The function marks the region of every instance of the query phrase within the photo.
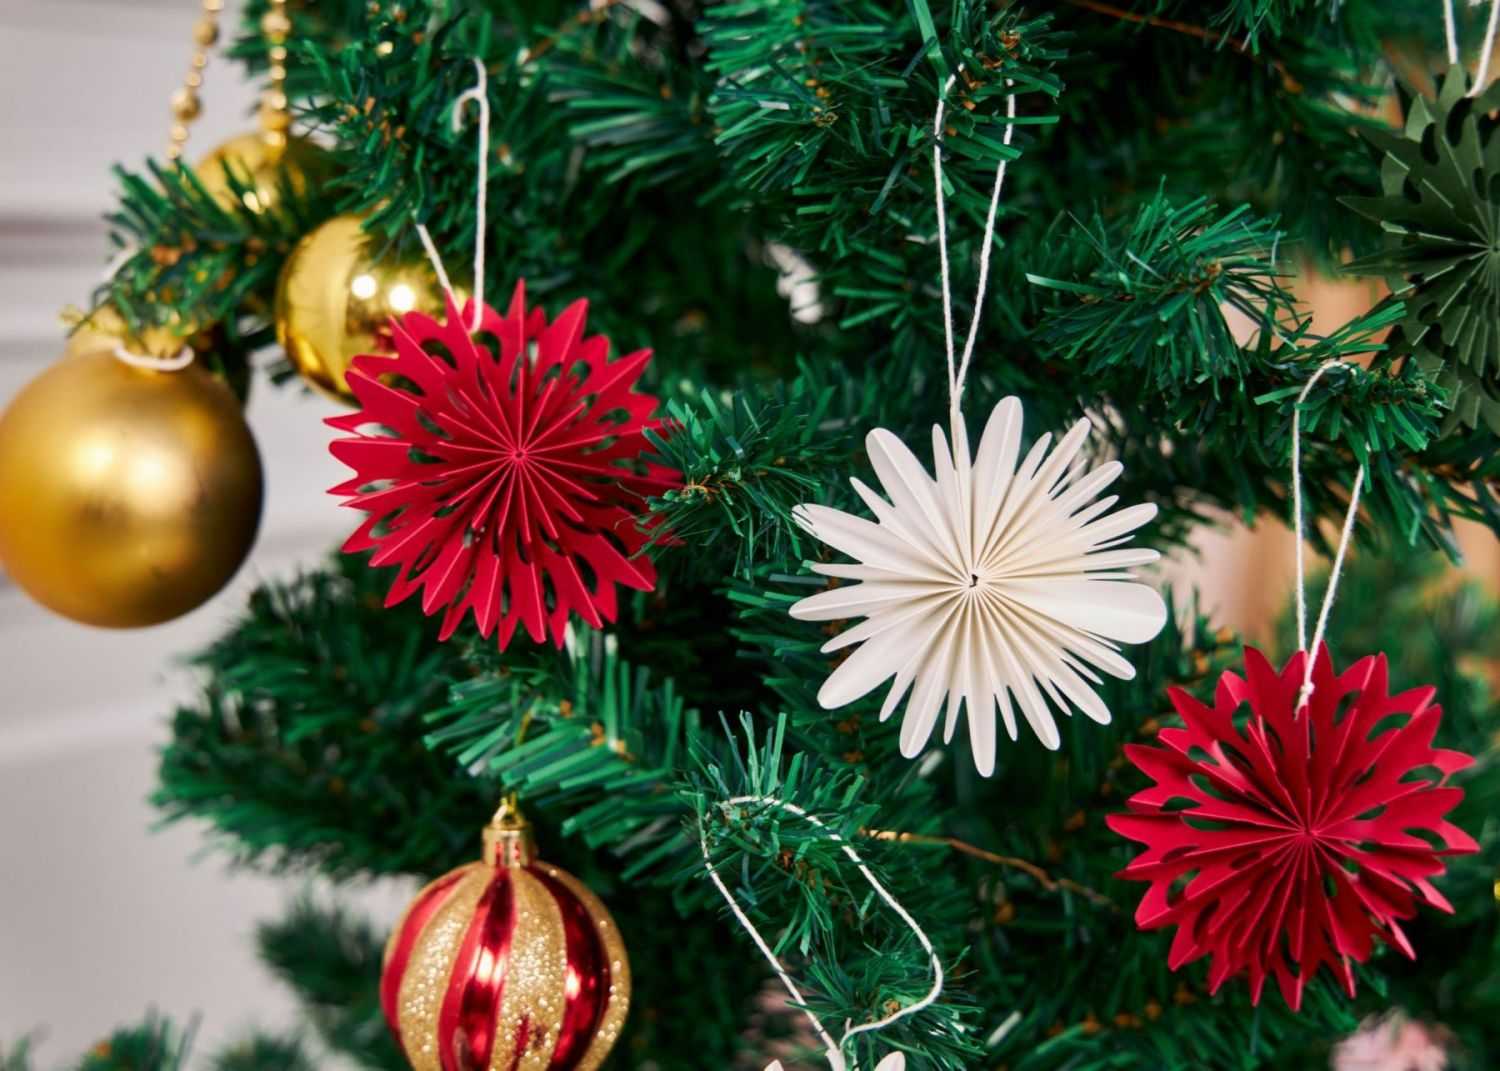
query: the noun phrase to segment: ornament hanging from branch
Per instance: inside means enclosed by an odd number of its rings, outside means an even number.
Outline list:
[[[419,593],[426,614],[444,610],[441,635],[448,638],[471,610],[482,635],[496,634],[503,650],[521,624],[538,643],[547,637],[560,646],[572,614],[597,628],[617,615],[616,586],[651,591],[656,578],[638,516],[645,498],[677,485],[677,472],[646,460],[645,430],[660,431],[655,398],[633,390],[651,355],[644,350],[610,361],[608,338],[584,335],[587,302],[577,300],[550,324],[540,308],[528,308],[521,283],[506,314],[472,304],[462,312],[451,299],[443,322],[413,311],[393,324],[395,357],[360,355],[347,376],[360,410],[327,421],[352,436],[332,442],[332,453],[357,473],[331,491],[369,515],[343,546],[346,553],[373,550],[372,566],[399,565],[387,605]],[[479,328],[472,334],[467,325],[477,314]],[[492,336],[498,353],[480,343]]]
[[[544,1068],[559,1071],[595,1071],[619,1038],[632,996],[630,969],[624,942],[608,910],[584,884],[557,867],[537,860],[530,825],[508,800],[485,829],[483,859],[452,870],[420,891],[392,932],[385,950],[380,993],[386,1023],[414,1071],[503,1068]]]
[[[955,79],[950,76],[940,96],[933,127],[933,163],[952,442],[933,427],[934,479],[897,435],[879,428],[867,436],[867,451],[889,502],[857,480],[851,481],[876,522],[816,504],[800,505],[795,517],[815,537],[856,560],[850,564],[811,564],[813,572],[854,583],[799,600],[789,612],[803,620],[866,619],[824,644],[825,653],[860,645],[832,673],[817,695],[824,708],[837,708],[860,698],[893,677],[879,716],[887,720],[910,689],[899,742],[903,754],[913,758],[925,747],[946,699],[945,743],[953,737],[961,707],[967,710],[972,755],[981,775],[993,774],[996,756],[995,705],[1012,740],[1018,736],[1014,704],[1046,747],[1057,749],[1062,740],[1048,701],[1066,714],[1076,707],[1103,724],[1111,715],[1093,686],[1101,682],[1091,667],[1127,680],[1135,674],[1114,643],[1148,641],[1164,626],[1167,611],[1160,595],[1122,570],[1158,559],[1152,549],[1113,549],[1156,515],[1155,505],[1136,505],[1105,516],[1117,499],[1094,500],[1124,469],[1115,461],[1088,472],[1083,450],[1091,424],[1081,419],[1048,456],[1050,435],[1042,437],[1020,461],[1022,406],[1017,398],[1003,399],[991,413],[974,458],[960,407],[984,302],[994,228],[1017,113],[1014,93],[1007,96],[1007,122],[980,252],[978,293],[960,357],[955,345],[942,166],[943,105]]]
[[[1177,925],[1168,963],[1172,969],[1210,955],[1209,990],[1244,972],[1257,1005],[1267,976],[1274,975],[1288,1005],[1299,1010],[1307,985],[1325,964],[1352,997],[1356,991],[1352,962],[1365,962],[1379,938],[1415,959],[1415,951],[1399,924],[1423,904],[1453,910],[1430,881],[1445,870],[1444,857],[1479,850],[1473,839],[1444,818],[1463,797],[1447,780],[1474,761],[1462,753],[1432,747],[1442,714],[1430,686],[1390,696],[1385,655],[1366,657],[1339,675],[1322,641],[1352,534],[1365,474],[1359,469],[1310,646],[1307,637],[1300,410],[1318,379],[1335,367],[1354,375],[1352,367],[1334,359],[1321,365],[1305,383],[1292,418],[1292,462],[1298,651],[1279,674],[1257,650],[1245,650],[1245,675],[1223,674],[1210,708],[1176,688],[1169,695],[1186,727],[1161,730],[1161,747],[1127,745],[1125,756],[1155,784],[1128,800],[1129,812],[1108,817],[1111,830],[1147,847],[1119,876],[1151,883],[1135,915],[1142,930]]]

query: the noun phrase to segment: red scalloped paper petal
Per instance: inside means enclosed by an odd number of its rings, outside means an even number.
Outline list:
[[[400,567],[385,604],[392,605],[420,591],[424,613],[445,612],[440,636],[449,638],[470,610],[483,636],[496,632],[503,650],[522,623],[533,640],[561,643],[571,613],[597,628],[617,615],[616,586],[652,591],[657,574],[642,549],[652,538],[639,527],[643,498],[681,484],[677,471],[644,461],[646,429],[661,430],[655,398],[632,390],[652,354],[644,350],[610,361],[608,338],[584,335],[587,302],[577,300],[549,324],[540,308],[527,309],[521,282],[505,316],[484,305],[480,327],[471,337],[472,302],[460,311],[449,298],[445,323],[414,311],[392,322],[395,354],[357,356],[347,377],[361,410],[326,421],[353,436],[333,441],[330,451],[357,474],[330,490],[369,515],[342,547],[346,553],[375,549],[371,565]],[[484,344],[491,335],[498,354]]]
[[[1314,661],[1313,693],[1304,713],[1295,713],[1306,657],[1296,653],[1279,674],[1258,650],[1245,649],[1245,676],[1223,673],[1211,708],[1174,688],[1170,698],[1187,727],[1161,730],[1160,747],[1128,745],[1125,754],[1155,784],[1128,800],[1129,812],[1108,817],[1112,830],[1147,847],[1119,876],[1151,883],[1135,915],[1140,929],[1177,926],[1169,957],[1171,969],[1210,955],[1209,990],[1247,972],[1253,1001],[1258,1004],[1267,974],[1274,974],[1287,1004],[1299,1010],[1306,983],[1326,964],[1354,996],[1353,961],[1365,962],[1377,937],[1416,957],[1398,921],[1414,916],[1419,902],[1452,912],[1430,880],[1445,871],[1444,856],[1477,851],[1476,842],[1444,817],[1464,795],[1447,778],[1473,761],[1467,754],[1432,747],[1441,716],[1431,686],[1389,696],[1386,656],[1369,656],[1337,675],[1325,646]],[[1435,768],[1439,779],[1407,776],[1419,768]],[[1248,702],[1249,720],[1235,717]]]

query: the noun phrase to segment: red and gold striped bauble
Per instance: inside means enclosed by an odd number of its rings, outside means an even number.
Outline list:
[[[628,1010],[631,980],[625,947],[613,919],[598,898],[575,878],[556,867],[536,860],[529,824],[507,803],[484,831],[484,860],[455,869],[427,886],[409,906],[386,945],[381,991],[385,1019],[415,1071],[591,1071],[599,1067],[618,1037]]]

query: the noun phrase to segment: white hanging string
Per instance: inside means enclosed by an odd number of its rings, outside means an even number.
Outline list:
[[[1487,87],[1489,70],[1497,36],[1497,30],[1500,30],[1500,0],[1491,0],[1488,24],[1480,55],[1480,63],[1474,83],[1468,96],[1476,96]]]
[[[132,367],[159,372],[174,372],[184,369],[195,360],[195,352],[184,344],[174,355],[167,357],[159,357],[130,351],[123,343],[116,346],[110,351],[116,359]]]
[[[933,1004],[943,990],[944,974],[941,962],[924,930],[873,874],[853,847],[819,818],[793,803],[767,796],[739,796],[725,801],[720,805],[725,809],[748,805],[763,805],[777,808],[806,820],[839,846],[874,890],[911,930],[929,957],[934,977],[932,987],[922,999],[879,1020],[846,1029],[841,1039],[836,1043],[816,1015],[805,1007],[807,1002],[767,942],[740,906],[712,864],[705,827],[700,824],[700,844],[708,876],[728,904],[737,921],[749,934],[796,1003],[803,1006],[802,1010],[825,1046],[825,1054],[833,1071],[846,1071],[843,1049],[850,1040],[861,1033],[880,1030]]]
[[[948,77],[939,96],[933,127],[933,162],[945,338],[951,412],[957,413],[976,340],[987,283],[994,236],[994,224],[1009,159],[1002,159],[998,164],[990,200],[980,256],[980,271],[973,313],[961,359],[955,367],[955,346],[949,258],[946,234],[946,210],[944,190],[941,141],[947,96],[957,78],[956,74]],[[1016,99],[1014,93],[1007,97],[1007,124],[1003,136],[1003,144],[1008,147],[1011,143],[1015,125]],[[1006,79],[1007,88],[1014,84],[1011,79]]]
[[[1298,713],[1305,707],[1313,692],[1312,679],[1314,658],[1323,641],[1329,616],[1345,558],[1351,540],[1364,478],[1363,464],[1358,468],[1352,487],[1349,504],[1311,645],[1308,645],[1306,621],[1306,581],[1304,535],[1304,517],[1301,468],[1301,409],[1316,382],[1331,368],[1342,367],[1353,374],[1353,367],[1338,359],[1332,359],[1320,366],[1304,385],[1294,409],[1292,432],[1292,462],[1296,574],[1296,605],[1299,650],[1306,653],[1303,681],[1296,706]]]
[[[455,99],[451,117],[452,130],[456,133],[462,128],[466,105],[471,101],[477,103],[479,112],[477,181],[476,196],[476,235],[474,255],[473,295],[470,331],[475,333],[481,325],[483,314],[486,216],[487,208],[490,108],[487,95],[487,73],[482,62],[477,57],[472,60],[477,73],[477,83]],[[426,226],[418,222],[417,232],[444,292],[451,297],[453,290],[441,258]]]
[[[1453,0],[1444,0],[1444,23],[1448,60],[1450,67],[1459,64],[1459,52],[1456,33],[1455,14]]]

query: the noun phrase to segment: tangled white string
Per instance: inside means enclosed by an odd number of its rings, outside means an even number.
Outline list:
[[[735,918],[750,936],[779,978],[794,1002],[800,1006],[825,1047],[825,1054],[832,1071],[847,1071],[843,1049],[850,1040],[861,1033],[880,1030],[903,1018],[919,1012],[935,1002],[943,990],[944,974],[941,962],[924,930],[873,874],[853,847],[839,834],[814,815],[795,804],[767,796],[740,796],[724,801],[720,806],[726,810],[733,807],[762,805],[779,809],[803,819],[817,828],[843,851],[874,890],[911,930],[929,957],[933,974],[933,983],[928,993],[920,1000],[877,1021],[846,1028],[840,1040],[836,1043],[816,1015],[806,1008],[806,1000],[772,949],[743,910],[717,872],[710,855],[706,829],[700,824],[700,844],[708,876],[728,904]]]
[[[483,64],[477,57],[472,60],[478,77],[476,84],[455,99],[451,119],[452,128],[455,133],[461,129],[464,121],[465,106],[472,101],[478,105],[479,117],[477,146],[476,235],[474,254],[474,285],[470,331],[477,331],[482,321],[483,309],[489,146],[490,108],[487,93],[487,73]],[[418,222],[416,229],[444,293],[452,297],[453,290],[440,255],[425,225]]]
[[[1342,367],[1353,373],[1353,367],[1340,360],[1334,359],[1322,364],[1309,379],[1299,395],[1293,417],[1292,438],[1292,463],[1296,574],[1296,604],[1299,649],[1306,653],[1303,682],[1297,704],[1298,713],[1305,707],[1313,692],[1313,660],[1323,640],[1347,550],[1350,544],[1364,478],[1363,464],[1357,470],[1341,535],[1312,641],[1312,647],[1308,646],[1306,620],[1306,588],[1304,525],[1301,466],[1301,409],[1315,383],[1331,368]]]
[[[935,112],[933,158],[943,312],[951,413],[957,413],[977,337],[987,283],[993,244],[995,219],[1009,159],[1004,157],[998,164],[990,200],[980,256],[979,277],[973,312],[961,359],[955,367],[955,344],[949,258],[946,234],[946,209],[943,176],[941,136],[947,96],[956,80],[957,75],[950,75],[942,89]],[[1016,99],[1014,93],[1007,97],[1007,124],[1003,136],[1003,144],[1008,147],[1011,143],[1015,125]],[[1007,78],[1007,87],[1014,83]]]

